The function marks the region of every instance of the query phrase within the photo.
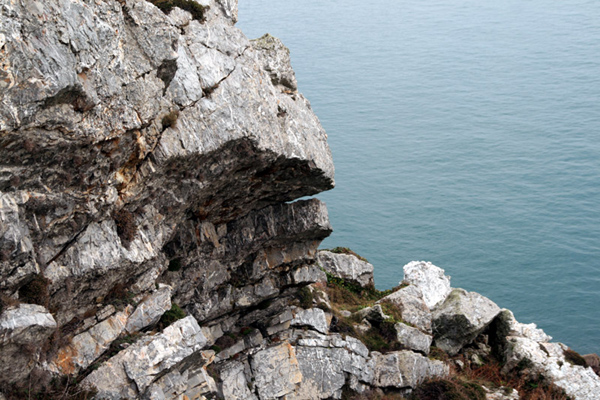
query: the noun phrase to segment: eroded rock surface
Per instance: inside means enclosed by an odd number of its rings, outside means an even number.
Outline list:
[[[318,263],[326,271],[334,276],[345,279],[351,282],[354,282],[363,287],[372,286],[374,283],[373,273],[374,269],[373,265],[360,259],[354,255],[350,254],[339,254],[324,250],[318,252]]]
[[[436,266],[429,262],[417,261],[413,261],[403,266],[404,274],[404,282],[411,284],[419,288],[423,296],[423,300],[429,309],[433,309],[442,302],[443,302],[451,291],[450,281],[450,277],[444,274],[444,270]]]

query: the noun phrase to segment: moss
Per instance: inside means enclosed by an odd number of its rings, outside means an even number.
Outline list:
[[[42,275],[36,275],[32,280],[18,290],[20,301],[24,303],[31,303],[41,305],[48,308],[49,302],[49,295],[48,288],[50,281]]]
[[[580,354],[575,351],[571,349],[568,349],[564,351],[565,360],[571,364],[573,365],[587,367],[588,365],[586,361]]]
[[[165,312],[161,317],[159,321],[159,325],[161,329],[163,329],[180,319],[186,317],[185,311],[180,308],[176,303],[172,303],[171,309]]]
[[[302,308],[307,309],[312,308],[313,300],[313,294],[311,290],[306,286],[305,286],[301,288],[300,288],[297,293],[297,297]]]
[[[204,21],[204,15],[206,7],[203,6],[193,0],[147,0],[151,3],[158,7],[162,11],[166,14],[169,14],[173,8],[177,7],[187,11],[191,13],[193,19],[200,21]]]

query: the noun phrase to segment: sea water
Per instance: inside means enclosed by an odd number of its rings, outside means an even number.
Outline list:
[[[476,291],[514,312],[519,322],[535,322],[556,339],[583,353],[600,351],[600,1],[596,0],[431,0],[425,1],[387,0],[360,1],[356,0],[239,0],[239,27],[252,39],[268,32],[280,38],[289,47],[300,90],[307,97],[328,133],[336,169],[336,189],[316,196],[327,203],[334,232],[321,247],[348,246],[374,263],[376,284],[380,289],[391,288],[402,278],[402,266],[412,260],[429,260],[451,274],[453,286]]]

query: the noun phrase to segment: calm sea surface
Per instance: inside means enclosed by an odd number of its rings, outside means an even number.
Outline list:
[[[395,286],[402,277],[402,266],[412,260],[427,260],[445,269],[454,286],[479,292],[512,311],[521,322],[535,322],[549,334],[582,353],[600,352],[600,0],[516,0],[340,1],[239,0],[239,27],[252,39],[268,32],[282,39],[290,49],[301,92],[306,95],[327,131],[336,167],[336,189],[318,196],[327,203],[334,232],[322,247],[349,246],[374,263],[377,286],[382,289]]]

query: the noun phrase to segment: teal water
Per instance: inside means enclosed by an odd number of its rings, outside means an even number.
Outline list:
[[[379,288],[393,287],[402,277],[402,265],[412,260],[428,260],[445,269],[454,286],[480,292],[514,313],[521,322],[535,322],[549,334],[582,353],[600,352],[600,2],[596,0],[504,0],[497,2],[469,0],[390,1],[240,0],[238,26],[251,38],[268,32],[281,38],[290,49],[301,92],[306,95],[328,133],[336,169],[336,189],[318,196],[327,203],[334,232],[322,247],[349,246],[374,263],[376,283]]]

